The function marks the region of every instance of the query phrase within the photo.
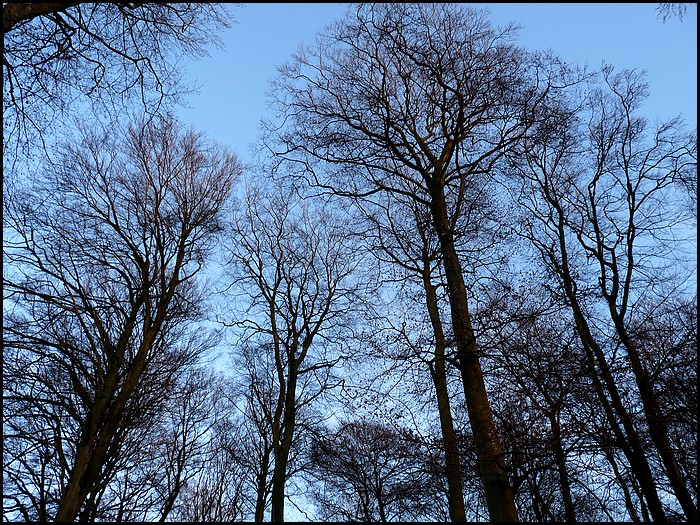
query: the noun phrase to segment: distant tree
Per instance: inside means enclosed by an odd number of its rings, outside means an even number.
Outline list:
[[[298,432],[298,418],[309,405],[339,383],[332,368],[342,360],[343,338],[350,333],[353,303],[363,284],[352,277],[361,259],[361,253],[352,250],[342,219],[320,203],[312,205],[280,187],[264,188],[263,184],[252,184],[245,188],[240,209],[231,222],[231,243],[228,249],[233,288],[247,304],[248,311],[235,323],[244,330],[243,345],[267,355],[255,359],[270,368],[261,375],[258,371],[250,384],[251,406],[262,412],[260,431],[272,433],[263,439],[272,447],[271,521],[282,521],[284,517],[285,485],[295,436]],[[261,378],[266,382],[258,383],[255,378]]]
[[[495,411],[501,430],[515,480],[514,488],[522,518],[528,521],[577,521],[574,484],[582,481],[583,472],[572,473],[576,455],[590,443],[576,420],[574,405],[584,406],[587,377],[572,324],[562,306],[555,304],[534,284],[532,289],[512,290],[507,302],[496,311],[485,315],[492,323],[490,362],[498,369],[499,384],[511,386],[498,396]],[[494,322],[500,317],[502,322]]]
[[[169,521],[184,489],[198,476],[209,468],[219,456],[216,450],[212,450],[212,440],[211,436],[222,417],[220,413],[222,409],[219,393],[221,388],[217,383],[217,377],[210,372],[198,369],[190,372],[184,377],[178,389],[169,397],[170,405],[166,411],[165,425],[153,429],[161,439],[156,441],[161,448],[161,453],[155,456],[162,461],[152,461],[153,472],[149,478],[150,483],[157,480],[158,522]],[[141,491],[136,498],[142,498],[145,491]]]
[[[222,4],[198,3],[95,3],[73,2],[51,3],[17,3],[3,3],[3,141],[6,156],[11,139],[31,147],[33,138],[41,139],[57,117],[65,117],[68,110],[82,110],[88,101],[97,105],[100,114],[107,112],[119,113],[125,100],[135,97],[149,114],[153,114],[162,104],[177,96],[181,77],[178,71],[178,59],[183,55],[204,55],[208,43],[219,43],[217,31],[230,25],[230,16]]]
[[[173,118],[168,116],[146,123],[133,124],[123,133],[86,132],[82,143],[64,145],[58,160],[24,192],[17,192],[4,203],[4,321],[3,325],[4,491],[5,515],[37,520],[67,521],[94,514],[98,496],[116,475],[130,437],[163,410],[169,398],[178,392],[177,379],[211,344],[207,331],[196,326],[203,313],[203,295],[198,279],[221,226],[220,212],[241,169],[235,157],[224,149],[207,145],[201,135],[181,129]]]
[[[435,504],[435,478],[425,468],[426,451],[421,449],[408,432],[386,425],[369,421],[342,422],[335,431],[329,431],[314,440],[311,447],[310,460],[320,482],[314,496],[324,521],[389,522],[394,521],[420,521]]]
[[[183,484],[181,496],[174,507],[171,516],[171,521],[192,522],[234,522],[250,520],[254,500],[246,486],[250,474],[247,463],[241,455],[241,446],[246,440],[245,432],[247,423],[240,416],[226,395],[229,387],[221,385],[211,392],[225,402],[217,404],[218,413],[214,424],[211,428],[204,455],[206,462],[203,468]]]

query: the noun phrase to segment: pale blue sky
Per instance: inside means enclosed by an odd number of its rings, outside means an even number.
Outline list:
[[[491,10],[492,25],[503,26],[511,21],[521,25],[519,44],[529,49],[552,49],[564,59],[596,69],[604,60],[619,69],[632,68],[647,70],[651,94],[645,106],[645,113],[651,119],[667,119],[681,113],[691,129],[697,127],[697,4],[689,4],[687,13],[682,22],[675,17],[663,23],[657,16],[656,3],[467,3]],[[210,57],[183,63],[187,77],[203,84],[200,93],[189,97],[187,101],[191,108],[178,112],[185,122],[235,150],[244,161],[249,160],[249,147],[256,139],[260,120],[266,112],[266,93],[268,81],[275,75],[277,66],[289,59],[300,43],[311,44],[320,28],[343,16],[348,4],[336,3],[251,3],[241,7],[230,5],[230,9],[237,22],[223,34],[225,50],[212,49]]]

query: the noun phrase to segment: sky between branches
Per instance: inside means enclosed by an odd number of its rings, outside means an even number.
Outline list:
[[[596,70],[604,60],[618,71],[625,69],[646,69],[650,92],[643,110],[652,123],[657,119],[666,120],[681,114],[690,129],[697,127],[697,4],[688,4],[683,21],[674,16],[664,22],[657,15],[657,3],[476,3],[466,5],[489,9],[492,25],[504,27],[511,21],[522,26],[517,43],[530,50],[551,49],[565,60]],[[348,3],[251,3],[240,6],[230,5],[230,12],[236,21],[223,35],[224,49],[212,49],[209,57],[182,62],[186,79],[201,84],[200,92],[187,97],[188,107],[178,111],[184,122],[235,150],[244,162],[250,160],[250,147],[257,138],[260,119],[266,115],[266,93],[269,80],[275,75],[277,66],[288,60],[300,44],[312,44],[318,30],[344,16]]]

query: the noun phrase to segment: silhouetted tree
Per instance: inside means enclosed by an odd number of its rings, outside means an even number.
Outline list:
[[[59,160],[23,193],[17,192],[5,203],[4,300],[4,433],[5,513],[16,512],[33,520],[73,520],[80,516],[93,516],[99,495],[117,472],[129,436],[155,417],[177,391],[177,377],[212,345],[207,332],[195,326],[203,312],[203,297],[197,280],[220,229],[220,213],[240,168],[235,157],[224,149],[208,146],[199,134],[182,130],[171,116],[129,126],[128,131],[102,134],[88,132],[81,143],[64,145]]]
[[[340,423],[336,430],[315,439],[311,446],[310,459],[321,483],[317,490],[315,498],[323,520],[371,522],[410,521],[424,519],[427,510],[435,505],[435,477],[425,469],[424,460],[428,454],[417,443],[410,433],[383,424],[366,421]]]
[[[230,254],[232,275],[241,295],[248,297],[248,313],[240,319],[239,325],[246,329],[246,345],[268,352],[263,362],[272,368],[263,375],[274,378],[272,384],[251,384],[254,404],[260,404],[259,409],[266,411],[264,431],[271,431],[268,441],[272,448],[271,521],[282,521],[284,514],[285,486],[288,476],[288,465],[298,423],[297,417],[303,409],[339,382],[332,369],[342,358],[342,332],[351,325],[353,301],[362,284],[351,277],[361,258],[361,254],[351,251],[342,220],[322,205],[309,206],[306,201],[296,199],[282,188],[273,188],[266,191],[259,184],[246,187],[241,209],[232,222]]]

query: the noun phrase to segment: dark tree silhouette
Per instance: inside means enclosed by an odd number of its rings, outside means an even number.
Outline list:
[[[409,433],[383,424],[366,421],[340,423],[338,429],[315,439],[311,446],[310,460],[322,484],[315,496],[324,520],[371,522],[410,521],[423,518],[427,509],[435,505],[436,480],[425,468],[426,451],[421,449]]]
[[[197,133],[181,130],[174,118],[164,117],[149,124],[135,124],[121,134],[87,133],[82,143],[65,145],[59,160],[24,193],[16,192],[5,207],[4,293],[4,391],[5,455],[5,504],[31,520],[73,520],[80,516],[92,516],[100,494],[115,475],[130,432],[149,421],[174,391],[176,377],[210,346],[205,332],[194,325],[202,314],[202,294],[196,281],[220,230],[220,211],[240,170],[236,158],[225,150],[208,146]],[[9,451],[26,451],[13,456]]]
[[[271,521],[282,521],[284,517],[285,485],[289,476],[288,465],[302,409],[339,383],[332,369],[342,358],[342,333],[347,326],[351,326],[352,305],[362,284],[352,278],[362,256],[350,248],[342,219],[329,208],[293,197],[282,188],[265,189],[259,184],[246,187],[243,204],[231,224],[231,246],[229,250],[232,274],[249,300],[250,307],[239,323],[247,332],[248,346],[268,353],[261,361],[271,368],[263,374],[264,378],[273,377],[272,384],[257,382],[255,376],[251,384],[253,401],[264,413],[264,424],[259,430],[272,432],[266,439],[272,448],[271,461],[268,466],[271,476]],[[261,480],[261,489],[267,481]]]

